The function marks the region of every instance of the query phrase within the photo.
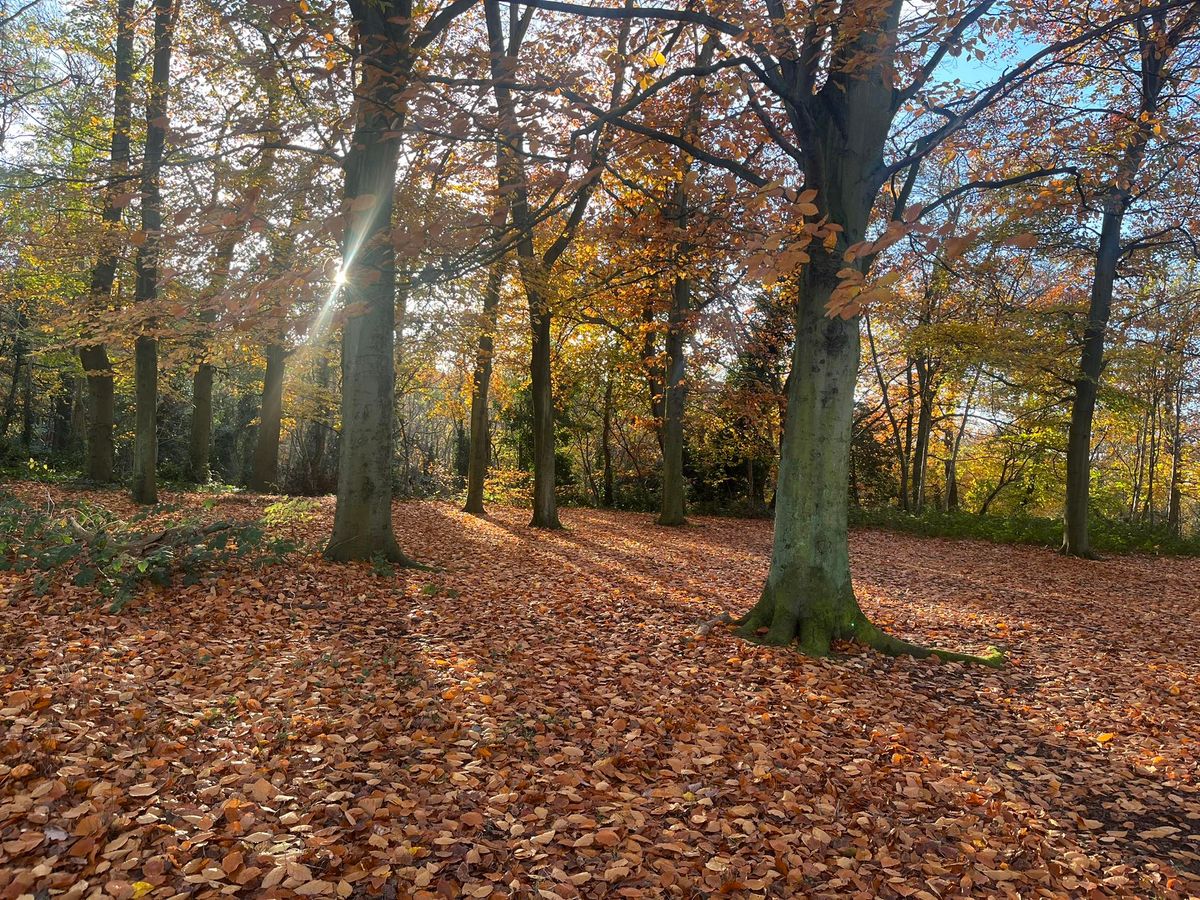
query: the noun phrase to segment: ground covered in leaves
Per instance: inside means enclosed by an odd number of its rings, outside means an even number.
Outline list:
[[[864,610],[898,634],[955,648],[1007,647],[1012,663],[1000,671],[876,656],[846,647],[840,659],[816,660],[740,642],[721,629],[694,639],[700,622],[751,605],[766,571],[770,524],[705,518],[680,531],[656,527],[647,515],[564,510],[565,532],[531,532],[518,509],[475,520],[442,503],[399,504],[395,516],[402,547],[439,570],[395,573],[322,562],[318,551],[333,512],[328,500],[310,515],[285,516],[273,527],[306,543],[281,566],[216,574],[191,587],[151,588],[117,615],[70,582],[35,597],[27,577],[0,572],[0,896],[659,897],[1190,896],[1200,889],[1200,562],[1126,557],[1092,564],[1037,549],[921,539],[870,530],[853,535],[854,574]],[[230,495],[209,503],[212,518],[255,518],[271,500]],[[130,512],[115,492],[88,498]],[[11,489],[36,501],[47,489],[19,484]],[[201,497],[170,497],[200,508]]]

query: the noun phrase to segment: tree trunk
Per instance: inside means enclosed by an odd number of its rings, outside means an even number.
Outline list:
[[[71,428],[74,416],[74,380],[61,371],[59,378],[60,382],[59,389],[55,396],[51,435],[49,441],[51,452],[57,455],[65,454],[70,450],[72,438]]]
[[[21,382],[22,369],[26,364],[26,341],[24,333],[25,323],[24,313],[18,313],[17,320],[17,333],[13,345],[13,369],[8,391],[6,395],[3,411],[3,419],[0,423],[0,437],[6,436],[16,412],[16,404]]]
[[[865,314],[863,318],[872,362],[881,394],[882,404],[891,429],[893,446],[897,461],[899,482],[898,497],[899,508],[907,509],[908,501],[908,470],[907,459],[899,425],[891,400],[887,382],[884,376],[874,339],[870,314]]]
[[[534,489],[531,527],[559,528],[555,491],[556,483],[555,456],[556,442],[552,387],[552,351],[549,271],[543,258],[537,256],[533,241],[534,217],[529,205],[528,186],[523,161],[524,134],[517,119],[514,99],[506,81],[519,45],[513,43],[506,49],[498,5],[493,1],[485,4],[494,93],[499,111],[498,136],[500,140],[498,172],[500,194],[509,201],[513,226],[518,232],[516,247],[520,275],[527,299],[531,334],[530,375],[531,379]]]
[[[1183,447],[1181,413],[1182,415],[1183,390],[1182,361],[1173,387],[1171,427],[1171,468],[1168,503],[1168,526],[1171,532],[1178,536],[1181,532],[1181,483],[1182,451]]]
[[[965,398],[963,415],[955,432],[947,455],[946,482],[946,507],[947,511],[958,509],[960,504],[957,474],[957,462],[960,454],[962,442],[970,419],[974,394],[978,385],[980,373],[977,369],[973,376],[970,387]]]
[[[101,344],[80,348],[79,354],[87,384],[87,444],[85,466],[85,477],[90,481],[101,484],[112,482],[114,473],[114,452],[113,429],[115,414],[114,386],[110,363],[105,346]]]
[[[1090,547],[1088,528],[1092,426],[1100,376],[1103,366],[1104,342],[1111,309],[1114,282],[1121,251],[1120,232],[1127,201],[1124,192],[1112,191],[1105,203],[1079,371],[1074,384],[1066,461],[1066,490],[1063,552],[1069,555],[1090,558],[1095,556]]]
[[[1152,394],[1149,427],[1149,443],[1147,473],[1147,485],[1145,505],[1145,520],[1151,529],[1155,526],[1155,486],[1159,457],[1158,424],[1159,399],[1157,387]]]
[[[556,485],[556,437],[552,389],[551,336],[551,316],[542,292],[532,285],[538,276],[527,280],[526,287],[530,302],[529,312],[532,338],[530,370],[533,414],[533,459],[534,479],[533,512],[530,524],[534,527],[555,529],[561,527],[557,512],[555,489]]]
[[[659,525],[677,526],[685,524],[685,491],[683,467],[684,436],[683,431],[683,420],[686,402],[686,362],[684,352],[685,327],[690,304],[691,282],[685,275],[675,278],[666,342],[667,359],[662,431],[662,491],[660,512],[657,521]]]
[[[808,246],[810,259],[800,274],[792,365],[776,495],[776,520],[770,568],[759,602],[740,622],[740,635],[782,646],[795,642],[808,654],[827,655],[834,639],[855,639],[882,652],[996,663],[996,657],[979,658],[913,645],[883,633],[866,618],[855,599],[849,566],[848,475],[855,386],[859,365],[859,319],[827,315],[827,306],[840,282],[847,248],[863,239],[880,184],[875,180],[893,117],[893,61],[890,50],[880,48],[880,35],[896,32],[902,1],[894,0],[875,14],[881,20],[846,38],[839,52],[848,59],[860,53],[871,62],[852,66],[843,60],[829,74],[814,105],[795,111],[797,120],[819,108],[821,116],[808,122],[803,136],[806,185],[815,190],[819,213],[841,228],[830,250],[817,240]]]
[[[915,362],[917,376],[919,408],[913,458],[912,510],[919,514],[924,510],[929,452],[933,423],[933,406],[936,394],[934,366],[925,358],[918,358]]]
[[[1191,39],[1200,19],[1200,7],[1193,5],[1168,29],[1164,19],[1152,17],[1149,22],[1139,19],[1136,24],[1139,43],[1138,117],[1129,117],[1136,130],[1121,142],[1124,148],[1117,175],[1106,194],[1079,370],[1075,383],[1068,439],[1063,553],[1075,556],[1094,557],[1089,544],[1088,524],[1092,427],[1099,380],[1103,366],[1104,342],[1111,309],[1114,283],[1121,256],[1121,224],[1134,195],[1134,182],[1141,169],[1149,142],[1154,133],[1159,98],[1166,84],[1178,78],[1167,63],[1182,41]]]
[[[120,196],[129,177],[134,27],[134,0],[118,0],[116,15],[117,32],[114,63],[114,98],[109,177],[102,214],[102,235],[100,252],[91,273],[89,299],[92,314],[100,313],[110,302],[118,262],[116,226],[120,223],[125,202]],[[114,472],[114,449],[113,430],[115,414],[113,377],[106,347],[103,343],[92,343],[79,347],[79,358],[88,383],[88,416],[85,476],[91,481],[104,484],[112,481]]]
[[[642,308],[642,345],[640,351],[644,375],[647,387],[650,413],[654,424],[656,439],[662,452],[664,446],[663,421],[665,414],[665,392],[664,383],[666,376],[664,368],[658,361],[655,313],[653,306],[648,304]]]
[[[22,414],[22,443],[28,452],[31,448],[34,428],[34,405],[33,398],[34,390],[33,367],[31,360],[25,368]]]
[[[602,432],[603,496],[603,504],[605,508],[612,508],[615,500],[614,487],[614,477],[611,442],[612,438],[613,392],[613,374],[611,368],[613,362],[609,359],[606,375]]]
[[[141,222],[142,242],[138,248],[135,303],[153,303],[158,298],[158,280],[162,238],[161,167],[165,146],[172,45],[172,0],[155,0],[153,65],[149,99],[146,106],[147,130],[141,182]],[[157,502],[156,466],[157,462],[157,388],[158,374],[157,341],[152,332],[154,322],[147,320],[135,344],[135,446],[132,491],[134,502],[151,505]]]
[[[252,490],[262,492],[278,490],[278,464],[282,414],[283,388],[287,353],[281,344],[271,344],[265,349],[266,367],[260,411],[260,419],[249,486]]]
[[[784,645],[797,641],[803,652],[818,656],[827,655],[834,639],[851,638],[865,621],[854,596],[849,565],[848,532],[848,468],[854,388],[858,369],[859,336],[857,319],[829,318],[824,308],[838,282],[836,257],[816,251],[801,277],[788,404],[776,492],[775,537],[768,579],[759,601],[740,628],[744,637],[755,638],[760,628],[766,628],[764,643]]]
[[[212,395],[214,378],[214,368],[209,362],[200,362],[193,376],[192,407],[189,447],[189,473],[192,480],[198,484],[207,484],[211,477],[210,460],[211,434],[213,415]]]
[[[483,303],[483,315],[472,385],[472,398],[470,428],[470,442],[467,479],[467,493],[464,511],[477,516],[485,516],[484,497],[485,482],[490,458],[490,436],[488,400],[493,364],[494,340],[503,275],[503,257],[494,261],[489,272]]]
[[[556,479],[555,460],[556,443],[551,368],[551,273],[556,262],[569,247],[586,212],[604,167],[606,148],[603,127],[592,135],[586,176],[575,192],[559,233],[540,256],[535,254],[533,235],[537,221],[530,207],[527,177],[523,159],[525,135],[517,117],[510,76],[516,70],[521,43],[530,19],[511,19],[507,39],[498,0],[485,0],[484,9],[493,91],[498,112],[497,134],[499,139],[498,170],[500,195],[508,201],[513,225],[517,232],[516,250],[529,308],[532,341],[531,364],[534,448],[534,489],[532,527],[560,528],[555,496]],[[610,101],[614,108],[618,106],[624,81],[630,20],[623,21],[620,26]]]
[[[395,362],[395,251],[390,239],[403,95],[411,65],[408,41],[409,20],[400,3],[351,0],[351,12],[358,26],[358,46],[361,74],[356,93],[357,114],[352,144],[345,163],[345,201],[347,223],[342,246],[345,305],[363,310],[347,319],[343,327],[342,421],[336,510],[333,531],[324,555],[334,560],[367,560],[377,556],[408,564],[394,537],[392,518],[392,477]]]

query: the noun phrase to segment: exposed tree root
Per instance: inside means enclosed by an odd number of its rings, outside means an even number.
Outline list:
[[[697,630],[697,635],[701,637],[705,637],[718,625],[733,625],[738,623],[728,612],[722,612],[720,615],[701,624]]]
[[[839,626],[815,617],[803,617],[798,610],[773,609],[762,601],[739,619],[734,619],[726,613],[702,626],[701,634],[705,634],[718,624],[734,625],[734,634],[750,642],[771,646],[795,646],[806,655],[819,658],[829,656],[834,640],[845,640],[854,642],[890,656],[935,657],[943,661],[975,664],[999,668],[1006,660],[1002,651],[992,646],[982,655],[963,653],[908,642],[885,632],[873,624],[857,607],[857,602],[851,599],[853,612],[847,625]]]
[[[392,565],[402,568],[426,571],[432,571],[431,567],[417,561],[404,553],[394,539],[388,542],[386,547],[365,555],[356,538],[328,544],[323,554],[326,559],[336,562],[369,561],[376,559],[381,559]]]
[[[908,642],[886,633],[871,623],[864,617],[855,631],[855,641],[890,656],[911,656],[917,658],[935,657],[944,661],[977,664],[995,668],[1001,667],[1007,661],[1001,649],[991,646],[982,656],[929,647]]]
[[[1103,561],[1105,557],[1090,549],[1082,551],[1075,551],[1064,544],[1059,551],[1062,555],[1075,558],[1093,561]]]

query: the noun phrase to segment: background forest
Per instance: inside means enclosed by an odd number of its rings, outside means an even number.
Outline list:
[[[391,469],[398,497],[464,497],[473,454],[487,477],[475,502],[530,503],[539,427],[553,429],[553,484],[561,503],[638,510],[768,515],[773,506],[795,324],[792,294],[813,236],[778,104],[737,67],[736,51],[702,23],[553,15],[534,4],[496,7],[501,55],[488,60],[482,8],[455,5],[429,32],[404,86],[395,181],[396,337]],[[920,73],[898,107],[876,209],[870,276],[850,288],[863,339],[854,397],[849,491],[860,520],[1056,543],[1066,496],[1069,422],[1080,405],[1081,358],[1100,318],[1103,357],[1087,448],[1093,528],[1102,546],[1179,546],[1200,528],[1197,401],[1200,277],[1194,258],[1200,178],[1195,18],[1190,4],[1123,4],[1138,15],[1015,4],[906,4],[900,60]],[[342,3],[8,1],[0,15],[0,457],[11,476],[145,482],[135,457],[137,360],[155,368],[157,476],[171,483],[225,484],[304,495],[334,491],[341,443],[339,329],[359,308],[342,292],[354,87],[362,72]],[[1099,270],[1112,263],[1110,309],[1094,297]],[[544,379],[553,425],[537,410]],[[1115,244],[1104,235],[1117,196]]]
[[[1197,897],[1200,886],[1200,0],[0,0],[0,898],[658,898]]]

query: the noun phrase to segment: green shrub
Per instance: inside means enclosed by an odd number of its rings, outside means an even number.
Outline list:
[[[144,511],[124,521],[105,508],[82,501],[44,508],[32,505],[10,495],[0,493],[0,569],[22,574],[31,573],[34,592],[46,594],[59,579],[72,578],[76,586],[93,588],[109,602],[111,612],[119,612],[146,583],[166,586],[178,576],[184,584],[196,584],[205,572],[240,558],[250,559],[256,567],[279,562],[296,547],[290,542],[266,538],[261,522],[224,522],[205,525],[190,518],[174,518],[150,530],[143,526],[151,511]],[[152,513],[159,516],[175,510],[158,506]]]
[[[918,515],[894,508],[869,509],[851,506],[850,519],[853,525],[882,528],[932,537],[973,538],[999,543],[1029,544],[1056,548],[1062,544],[1063,522],[1059,518],[1028,516],[981,516],[959,511],[928,509]],[[1102,553],[1138,552],[1163,555],[1200,556],[1200,537],[1183,537],[1173,534],[1169,529],[1093,516],[1090,523],[1090,535],[1093,548]]]

